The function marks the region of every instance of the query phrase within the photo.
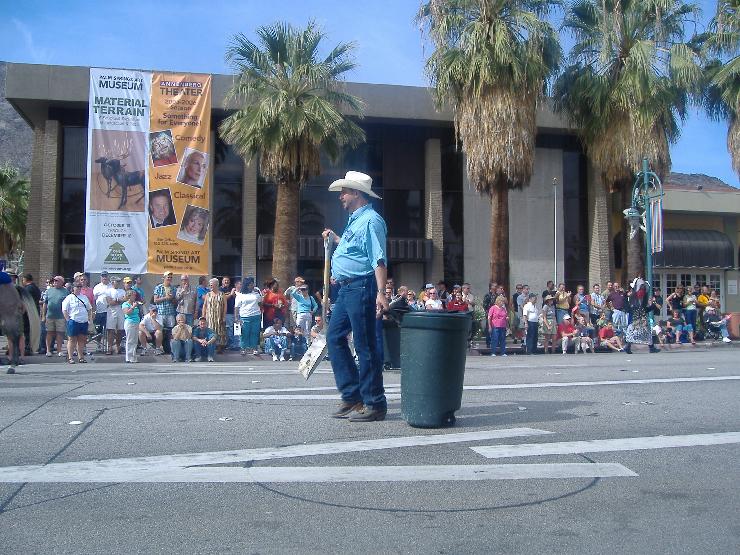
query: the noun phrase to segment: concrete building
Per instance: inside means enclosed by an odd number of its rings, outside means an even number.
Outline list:
[[[368,142],[344,154],[337,164],[323,163],[324,173],[302,189],[299,238],[299,271],[317,286],[320,282],[322,250],[319,233],[325,226],[342,230],[346,221],[335,196],[327,191],[328,184],[350,168],[370,174],[383,200],[376,204],[389,226],[389,272],[396,280],[417,290],[423,283],[445,279],[449,284],[469,281],[478,293],[486,292],[489,273],[490,203],[470,186],[463,170],[463,156],[456,148],[451,113],[436,110],[427,88],[348,83],[348,91],[362,98],[367,106],[362,123]],[[511,283],[529,283],[534,291],[541,291],[548,279],[575,284],[608,281],[622,264],[610,249],[610,222],[593,219],[594,207],[604,202],[616,217],[622,206],[602,190],[572,129],[546,106],[539,111],[534,174],[529,187],[509,193]],[[70,275],[81,268],[83,261],[89,67],[7,64],[6,97],[34,130],[31,202],[25,254],[25,269],[43,277],[55,272]],[[233,80],[229,75],[213,75],[212,117],[215,164],[210,165],[214,222],[211,238],[211,273],[215,275],[256,275],[259,282],[270,275],[276,189],[261,178],[255,163],[244,161],[216,135],[216,126],[230,111],[224,97]],[[730,309],[740,311],[740,298],[732,284],[737,282],[740,200],[736,190],[707,190],[697,193],[668,188],[666,200],[666,228],[691,231],[704,225],[717,234],[706,240],[731,245],[731,256],[718,267],[701,267],[691,277],[720,275],[719,285]],[[659,274],[670,285],[669,277],[689,267]],[[617,219],[611,229],[622,229]],[[672,249],[667,231],[667,249]]]

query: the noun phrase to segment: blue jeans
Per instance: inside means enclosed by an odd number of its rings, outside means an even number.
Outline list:
[[[287,349],[287,338],[284,336],[271,336],[264,339],[264,347],[265,353],[272,354],[279,356]]]
[[[173,360],[178,361],[181,359],[181,354],[183,355],[186,362],[190,360],[192,355],[193,345],[193,340],[176,340],[172,339],[170,343],[171,351]]]
[[[290,357],[296,360],[300,358],[304,355],[307,350],[307,342],[305,337],[301,337],[300,341],[295,338],[292,340],[290,348]]]
[[[197,341],[193,341],[193,354],[195,358],[213,357],[215,356],[216,344],[214,343],[210,344],[205,347],[201,346]]]
[[[507,328],[503,327],[493,327],[491,337],[491,346],[492,354],[496,354],[497,349],[499,351],[498,354],[505,354],[506,350],[505,341]]]
[[[686,325],[686,331],[696,331],[697,327],[697,310],[693,309],[686,309],[684,310]]]
[[[556,308],[556,320],[558,324],[562,323],[563,321],[563,317],[569,313],[570,312],[566,309]]]
[[[337,387],[344,402],[362,402],[368,407],[384,410],[387,406],[383,385],[382,367],[383,359],[377,347],[376,332],[376,307],[377,287],[374,274],[370,274],[364,278],[356,279],[341,287],[327,330],[327,345]],[[348,345],[347,335],[352,331],[354,346],[359,362],[359,368],[355,363]]]
[[[234,326],[235,318],[233,313],[226,313],[226,324],[227,338],[226,349],[239,349],[238,342],[234,335]]]
[[[528,320],[527,324],[526,343],[526,352],[529,354],[533,354],[537,352],[538,325],[537,321],[532,322]]]
[[[250,349],[254,350],[258,349],[259,343],[259,336],[261,324],[261,314],[257,314],[249,317],[240,317],[241,325],[240,348],[244,350]]]

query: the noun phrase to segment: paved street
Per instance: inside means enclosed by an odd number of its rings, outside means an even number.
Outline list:
[[[384,423],[355,424],[326,417],[337,401],[328,362],[307,382],[296,371],[297,363],[254,360],[195,364],[119,364],[97,359],[89,365],[31,364],[20,367],[17,376],[0,375],[0,553],[494,553],[740,553],[740,365],[736,348],[688,349],[660,353],[487,357],[468,357],[463,405],[454,428],[427,430],[410,428],[400,417],[400,374],[386,373],[389,413]]]

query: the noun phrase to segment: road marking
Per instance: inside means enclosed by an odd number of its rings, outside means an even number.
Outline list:
[[[698,434],[667,436],[656,436],[614,439],[581,441],[534,444],[503,445],[493,446],[471,447],[476,452],[488,458],[499,458],[563,454],[574,454],[639,450],[716,445],[740,443],[740,432]]]
[[[567,463],[563,464],[530,464],[383,466],[353,466],[321,467],[311,466],[289,467],[205,467],[108,473],[93,476],[65,475],[57,479],[31,480],[18,480],[23,481],[138,483],[196,483],[200,482],[223,483],[324,483],[371,482],[471,481],[492,480],[634,477],[639,475],[618,463]]]
[[[328,391],[336,389],[328,386],[312,388],[257,389],[250,389],[230,391],[200,392],[180,392],[105,394],[84,394],[70,398],[78,400],[291,400],[335,400],[339,398],[338,394],[330,395],[308,394],[290,394],[291,391]],[[707,377],[663,378],[628,380],[609,380],[582,382],[558,382],[507,384],[465,385],[463,390],[470,391],[499,390],[541,388],[597,386],[612,385],[631,385],[665,383],[686,383],[740,380],[740,376],[705,376]],[[400,394],[396,393],[398,385],[387,385],[389,391],[386,397],[390,400],[400,399]],[[259,392],[270,392],[273,394],[263,394]]]
[[[211,452],[128,458],[21,466],[0,467],[0,483],[37,482],[101,482],[144,481],[145,477],[155,475],[163,479],[169,474],[200,465],[230,464],[288,458],[360,452],[408,447],[439,445],[507,438],[550,434],[553,432],[529,428],[512,428],[471,432],[397,437],[381,439],[326,443],[306,445],[302,444],[273,448],[261,448]]]

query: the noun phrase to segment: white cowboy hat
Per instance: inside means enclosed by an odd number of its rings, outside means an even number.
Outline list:
[[[348,188],[360,191],[368,195],[373,198],[381,199],[382,198],[371,190],[372,184],[372,178],[369,176],[363,173],[352,171],[348,171],[343,179],[336,180],[330,185],[328,190],[336,192],[341,190],[343,188]]]

